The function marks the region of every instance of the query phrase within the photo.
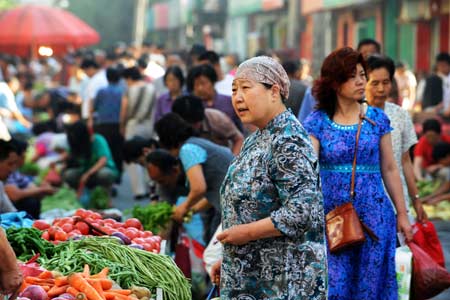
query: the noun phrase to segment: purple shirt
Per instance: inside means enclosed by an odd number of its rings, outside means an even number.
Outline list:
[[[158,121],[166,114],[171,112],[172,106],[172,100],[170,95],[168,92],[163,94],[157,99],[155,110],[154,122],[156,123]]]
[[[236,114],[232,105],[231,98],[230,96],[223,95],[217,93],[212,106],[208,106],[208,108],[214,108],[221,111],[230,117],[230,118],[240,131],[242,132],[243,128],[242,124],[239,118]]]

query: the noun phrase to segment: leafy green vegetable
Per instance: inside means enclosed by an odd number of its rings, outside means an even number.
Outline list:
[[[39,171],[40,171],[39,166],[35,163],[31,162],[27,162],[23,164],[24,165],[20,168],[20,172],[27,175],[34,176],[38,175]]]
[[[438,189],[441,183],[439,180],[434,180],[436,181],[418,181],[417,183],[417,187],[419,191],[419,196],[421,197],[425,197],[431,194]]]
[[[50,196],[47,196],[41,200],[41,212],[45,212],[57,208],[65,210],[71,210],[81,208],[81,204],[79,202],[75,191],[71,189],[66,187],[62,187],[54,194]]]
[[[105,209],[109,207],[110,198],[107,192],[103,187],[98,186],[90,193],[90,197],[89,208],[92,209]]]
[[[139,219],[143,225],[145,230],[149,230],[156,234],[165,229],[170,221],[173,213],[173,206],[166,202],[157,202],[145,206],[141,206],[137,205],[133,207],[132,212],[131,210],[132,217]]]
[[[40,253],[44,257],[49,257],[53,256],[55,248],[53,244],[41,238],[42,232],[35,228],[19,228],[11,227],[6,230],[6,234],[9,242],[15,253],[18,259],[25,262],[31,258],[34,254]]]

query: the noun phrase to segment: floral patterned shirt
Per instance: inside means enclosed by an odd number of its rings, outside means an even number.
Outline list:
[[[399,171],[403,188],[403,191],[407,210],[409,211],[410,204],[408,190],[403,170],[402,161],[402,155],[410,149],[418,141],[411,118],[408,112],[397,105],[386,101],[384,111],[390,121],[392,129],[391,136],[394,155]]]
[[[246,139],[239,155],[231,164],[221,189],[222,217],[224,230],[234,225],[250,223],[270,217],[274,225],[283,235],[278,237],[256,240],[240,246],[225,244],[221,278],[221,298],[233,300],[318,299],[326,299],[327,291],[327,261],[324,228],[323,198],[321,192],[318,159],[307,134],[299,122],[291,112],[286,111],[276,116],[263,130],[258,130]]]

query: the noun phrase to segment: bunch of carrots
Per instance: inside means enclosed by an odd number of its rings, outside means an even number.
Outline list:
[[[90,275],[90,268],[86,264],[82,273],[75,273],[70,275],[53,278],[53,273],[49,271],[44,271],[36,277],[29,276],[25,278],[21,288],[22,292],[28,285],[39,285],[46,291],[49,298],[55,298],[62,294],[67,293],[75,297],[76,300],[135,300],[137,299],[131,296],[132,292],[131,290],[113,289],[113,281],[107,278],[109,269],[105,268],[100,272],[98,274]]]

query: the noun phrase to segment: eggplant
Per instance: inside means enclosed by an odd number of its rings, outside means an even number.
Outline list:
[[[131,240],[124,234],[120,232],[115,232],[111,234],[111,236],[120,238],[122,240],[123,244],[128,245],[132,244],[131,243]]]

